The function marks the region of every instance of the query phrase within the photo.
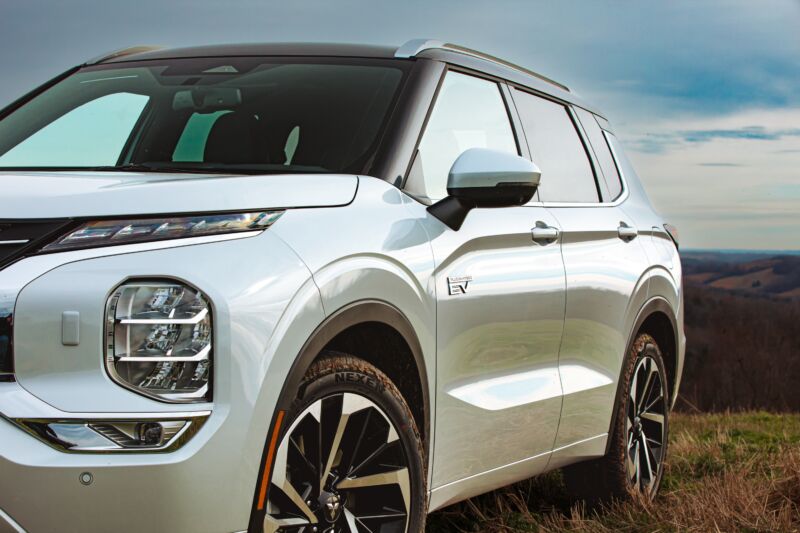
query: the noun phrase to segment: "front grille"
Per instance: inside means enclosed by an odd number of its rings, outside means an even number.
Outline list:
[[[49,239],[60,232],[70,222],[66,220],[32,221],[12,221],[0,220],[0,269],[39,247]]]
[[[60,233],[64,231],[70,221],[66,220],[31,221],[16,221],[0,220],[0,270],[17,260],[36,250]],[[14,301],[4,301],[4,294],[0,293],[0,381],[14,381],[13,344],[13,311]]]

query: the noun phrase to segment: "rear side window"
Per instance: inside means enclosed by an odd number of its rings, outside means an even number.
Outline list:
[[[590,161],[568,110],[564,105],[514,89],[514,98],[523,126],[533,161],[538,165],[542,172],[539,194],[541,199],[546,202],[571,202],[590,203],[599,201],[597,186]]]
[[[421,194],[433,200],[438,200],[447,196],[446,186],[450,168],[459,155],[470,148],[489,148],[518,154],[518,150],[506,107],[497,83],[461,73],[450,71],[446,75],[419,146],[417,158],[414,165],[416,169],[409,177],[407,188],[412,194]]]
[[[608,201],[612,201],[619,197],[622,192],[622,184],[619,173],[609,147],[606,137],[593,114],[580,108],[576,108],[576,112],[592,146],[597,160],[602,170],[609,193]]]

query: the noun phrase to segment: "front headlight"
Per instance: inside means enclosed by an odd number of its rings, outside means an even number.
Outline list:
[[[86,248],[195,237],[252,231],[260,231],[266,229],[281,217],[284,211],[261,211],[259,212],[225,213],[197,216],[108,220],[86,222],[41,249],[42,252],[55,252]]]
[[[212,348],[213,344],[212,311],[207,298],[202,292],[183,283],[171,281],[126,282],[114,291],[107,302],[106,335],[106,366],[111,377],[123,386],[150,397],[168,402],[204,402],[210,400],[210,379],[212,368]]]

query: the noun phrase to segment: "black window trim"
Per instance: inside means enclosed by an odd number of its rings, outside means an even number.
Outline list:
[[[572,104],[547,94],[532,90],[526,87],[511,83],[510,86],[520,92],[535,96],[563,106],[569,118],[583,147],[590,165],[597,195],[597,201],[591,202],[561,202],[545,201],[540,199],[537,194],[538,201],[532,201],[525,205],[534,206],[567,207],[578,206],[582,207],[591,206],[606,206],[605,199],[598,175],[599,164],[595,159],[593,150],[579,121]],[[512,95],[513,100],[513,91],[511,91]]]
[[[608,200],[598,191],[598,202],[545,202],[540,199],[538,190],[534,199],[524,205],[532,207],[556,207],[561,208],[578,207],[582,208],[615,207],[623,203],[629,197],[629,190],[626,178],[620,167],[617,155],[607,135],[614,135],[607,120],[593,111],[561,99],[553,95],[513,81],[461,65],[433,60],[444,64],[436,89],[432,96],[408,163],[401,184],[398,188],[411,198],[423,204],[427,205],[423,199],[411,194],[406,191],[408,179],[418,152],[419,145],[425,132],[446,75],[450,71],[455,71],[497,83],[505,100],[512,128],[518,145],[518,149],[522,156],[531,160],[531,154],[513,94],[514,89],[547,99],[566,107],[590,160],[595,179],[596,187],[599,187],[596,168],[600,168],[594,158],[593,148],[589,150],[591,146],[579,121],[575,115],[574,107],[580,107],[597,118],[619,175],[623,191],[614,199]],[[525,139],[523,144],[519,139]]]
[[[524,133],[518,113],[506,80],[486,73],[451,63],[445,63],[435,91],[429,104],[424,121],[420,130],[400,188],[409,197],[425,205],[431,205],[435,200],[427,197],[423,198],[410,193],[406,190],[410,173],[418,155],[419,146],[426,131],[435,106],[438,101],[443,84],[448,72],[455,72],[478,78],[496,84],[505,107],[507,116],[517,147],[517,155],[531,159],[526,138],[523,145]],[[538,199],[538,190],[536,195]]]

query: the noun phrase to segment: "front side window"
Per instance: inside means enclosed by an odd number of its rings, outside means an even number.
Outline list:
[[[446,186],[450,168],[459,155],[470,148],[489,148],[518,154],[518,150],[506,107],[498,85],[493,82],[461,73],[450,71],[446,75],[419,146],[415,165],[417,173],[409,178],[408,190],[414,194],[425,196],[433,200],[439,200],[447,196]]]
[[[160,171],[228,173],[310,172],[363,173],[372,159],[409,65],[404,62],[373,59],[224,57],[143,61],[85,68],[38,95],[0,121],[0,171],[14,169],[134,169]]]
[[[546,202],[567,202],[590,203],[599,201],[597,186],[589,158],[566,106],[559,103],[515,89],[513,95],[523,126],[533,162],[537,164],[542,172],[539,193],[540,198]]]

